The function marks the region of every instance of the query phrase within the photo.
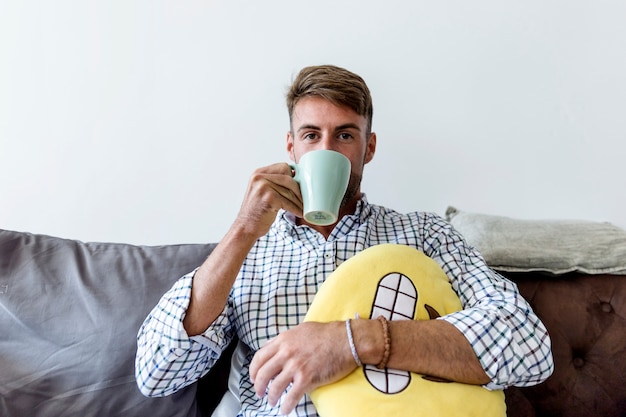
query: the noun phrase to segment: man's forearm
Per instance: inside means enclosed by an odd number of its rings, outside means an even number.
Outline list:
[[[387,367],[394,369],[400,369],[453,381],[471,384],[481,385],[489,383],[490,379],[483,369],[473,349],[465,337],[450,323],[440,320],[403,320],[389,322],[389,328],[391,339],[391,350]],[[365,364],[379,364],[384,352],[384,345],[383,334],[380,323],[376,320],[353,320],[352,324],[356,347],[360,358]]]
[[[193,281],[190,302],[183,323],[185,330],[189,336],[201,334],[213,323],[223,310],[235,279],[250,249],[256,240],[256,237],[246,234],[234,225],[216,247],[211,254],[196,272]]]

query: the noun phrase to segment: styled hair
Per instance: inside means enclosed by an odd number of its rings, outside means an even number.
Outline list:
[[[365,82],[360,76],[340,67],[328,65],[304,67],[297,75],[287,93],[286,100],[291,125],[294,108],[300,99],[307,97],[316,96],[327,100],[336,105],[349,107],[357,114],[366,118],[368,137],[371,132],[373,112],[373,106],[370,92]]]

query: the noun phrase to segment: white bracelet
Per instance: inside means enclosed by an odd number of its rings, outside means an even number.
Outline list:
[[[351,319],[347,319],[346,322],[346,328],[348,340],[351,352],[355,361],[357,365],[357,366],[361,367],[362,363],[359,357],[354,343],[351,326]]]

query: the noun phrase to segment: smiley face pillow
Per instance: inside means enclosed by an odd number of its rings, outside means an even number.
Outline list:
[[[329,276],[316,295],[304,321],[327,322],[354,318],[356,313],[362,318],[375,318],[382,314],[389,320],[413,319],[418,320],[428,320],[460,310],[462,306],[447,277],[437,263],[416,249],[403,245],[383,244],[368,248],[342,264]],[[380,370],[372,365],[363,365],[341,380],[318,388],[310,394],[318,412],[323,417],[377,417],[381,416],[468,417],[504,417],[506,413],[503,391],[491,391],[479,386],[439,380],[428,376],[387,368]]]

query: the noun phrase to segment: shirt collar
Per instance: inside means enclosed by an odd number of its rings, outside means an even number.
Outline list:
[[[356,209],[354,214],[343,216],[335,227],[335,229],[340,228],[345,223],[350,222],[350,224],[358,223],[359,224],[364,222],[370,214],[372,209],[367,199],[366,195],[362,192],[361,198],[357,203]],[[291,234],[295,233],[297,229],[306,228],[312,230],[308,226],[304,225],[297,226],[296,221],[296,216],[292,213],[281,209],[278,214],[273,226],[283,231]]]

